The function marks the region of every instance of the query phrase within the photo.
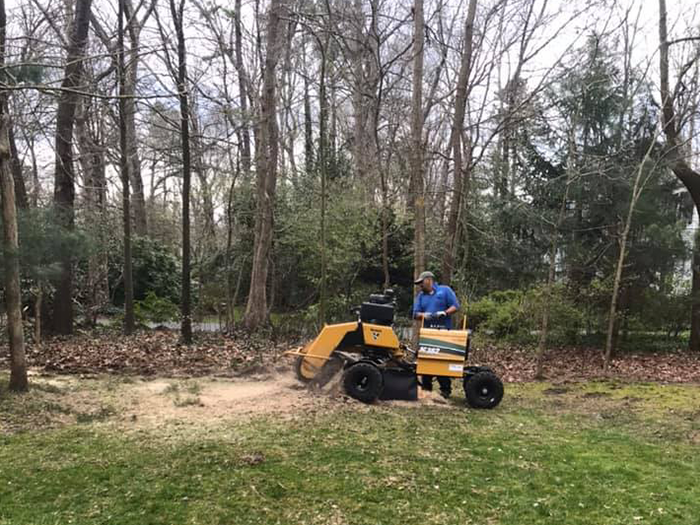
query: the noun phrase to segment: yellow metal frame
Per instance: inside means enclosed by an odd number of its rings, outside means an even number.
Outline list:
[[[299,374],[306,379],[313,379],[345,336],[346,334],[357,330],[359,322],[342,323],[333,325],[325,325],[317,337],[304,348],[298,355],[304,356],[299,367]]]

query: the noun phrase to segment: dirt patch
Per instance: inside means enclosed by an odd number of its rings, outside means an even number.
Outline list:
[[[0,425],[0,432],[6,432],[63,426],[69,424],[106,423],[125,429],[135,430],[175,425],[180,427],[197,428],[267,416],[290,418],[338,409],[371,410],[395,407],[454,406],[436,393],[419,391],[419,401],[381,401],[370,407],[346,396],[342,388],[342,374],[338,373],[322,386],[313,384],[303,385],[297,380],[292,371],[287,371],[241,377],[157,378],[137,378],[118,375],[94,376],[49,375],[37,370],[31,376],[32,389],[28,396],[14,399],[16,420],[14,425]],[[28,419],[22,415],[28,411],[41,413],[41,417]]]
[[[332,400],[327,397],[316,395],[303,389],[299,390],[297,382],[290,373],[261,376],[254,376],[243,379],[206,378],[181,380],[161,379],[140,382],[129,390],[123,420],[137,422],[141,425],[158,425],[173,421],[203,423],[224,422],[228,420],[237,420],[242,417],[274,414],[282,416],[327,406]]]

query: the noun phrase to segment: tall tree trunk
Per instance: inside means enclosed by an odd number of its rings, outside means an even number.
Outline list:
[[[679,136],[681,131],[678,127],[678,121],[675,114],[675,100],[669,84],[669,46],[667,26],[666,0],[659,0],[660,71],[660,89],[662,109],[662,123],[667,142],[667,155],[672,171],[687,189],[700,216],[700,173],[692,169],[682,150]],[[700,235],[696,235],[694,244],[692,266],[691,330],[689,347],[691,351],[700,352]]]
[[[73,161],[73,150],[72,145],[76,108],[80,97],[73,90],[78,89],[82,80],[83,62],[88,35],[91,0],[76,0],[75,10],[68,48],[62,89],[57,108],[55,149],[56,153],[54,188],[54,202],[58,220],[62,226],[71,231],[74,227],[75,175]],[[67,334],[72,333],[74,317],[72,299],[73,287],[72,254],[66,253],[61,256],[61,273],[57,281],[52,314],[52,328],[56,333]]]
[[[356,26],[356,33],[350,43],[352,51],[352,96],[354,129],[353,130],[354,139],[353,150],[354,164],[359,183],[363,185],[367,184],[368,165],[367,150],[367,106],[365,97],[369,95],[366,88],[364,61],[366,53],[363,44],[365,39],[363,3],[361,0],[353,0],[353,22]]]
[[[305,170],[308,175],[313,171],[314,165],[314,155],[313,134],[312,123],[311,106],[309,88],[309,80],[305,75],[304,80],[304,135],[305,155],[304,159],[305,163]]]
[[[329,48],[330,37],[328,35],[324,43],[319,42],[321,57],[319,88],[319,162],[319,168],[321,181],[321,200],[320,221],[321,233],[320,237],[321,265],[321,272],[319,318],[319,325],[324,326],[326,319],[326,297],[327,293],[326,258],[326,188],[329,164],[328,159],[329,154],[328,127],[328,115],[327,78],[327,56]]]
[[[8,91],[2,91],[0,95],[0,196],[2,207],[4,270],[4,295],[8,326],[8,337],[10,353],[10,390],[19,392],[28,390],[28,383],[21,310],[22,304],[20,284],[19,251],[17,223],[17,211],[14,182],[11,167],[11,147],[9,135],[9,118],[6,112]],[[4,69],[5,63],[6,29],[7,24],[4,0],[0,0],[0,69]]]
[[[3,107],[0,111],[0,168],[3,228],[4,276],[4,295],[8,326],[8,336],[10,352],[11,370],[9,389],[15,391],[25,391],[28,387],[27,372],[21,311],[22,304],[20,286],[20,273],[18,255],[17,208],[15,201],[15,188],[10,165],[11,161],[8,131],[8,119]],[[2,12],[0,23],[1,38],[4,42],[0,45],[4,48],[5,19],[4,14],[4,1],[0,0],[3,4],[0,8]],[[4,94],[0,106],[5,106]],[[0,60],[0,65],[5,61]]]
[[[137,23],[133,14],[130,0],[125,0],[123,8],[126,18],[129,22],[128,29],[130,43],[128,58],[122,80],[123,84],[124,102],[124,115],[126,130],[127,166],[130,185],[134,188],[130,195],[130,199],[133,204],[134,226],[134,233],[139,236],[147,236],[148,232],[147,214],[145,200],[145,196],[138,145],[138,140],[136,128],[136,103],[135,98],[138,70],[139,55],[141,51],[139,47],[139,27],[135,27]]]
[[[183,342],[188,345],[192,343],[191,285],[191,273],[190,208],[191,168],[189,98],[187,87],[186,47],[184,31],[184,7],[187,0],[180,0],[179,6],[176,6],[175,0],[169,0],[171,14],[175,27],[177,39],[177,85],[180,110],[180,134],[182,151],[183,175],[182,198],[182,279],[181,302],[181,337]]]
[[[414,0],[414,20],[413,43],[412,49],[413,55],[412,90],[411,145],[411,196],[414,225],[414,279],[425,269],[425,207],[423,161],[423,142],[422,138],[423,124],[422,92],[423,72],[424,30],[424,11],[423,0]]]
[[[382,195],[381,224],[382,246],[382,268],[384,277],[383,288],[386,289],[390,287],[389,253],[389,216],[390,210],[388,200],[388,186],[385,173],[382,169],[380,172],[380,178]]]
[[[100,307],[104,305],[109,296],[108,276],[107,245],[106,190],[105,159],[106,149],[103,142],[104,130],[104,120],[100,114],[97,101],[83,98],[76,113],[75,132],[83,178],[83,197],[85,204],[85,221],[93,231],[97,249],[91,251],[88,257],[87,283],[89,320],[94,327]]]
[[[271,0],[269,8],[267,28],[267,49],[264,64],[262,94],[260,104],[259,138],[257,142],[256,155],[257,170],[256,177],[256,211],[254,243],[250,289],[243,322],[247,328],[254,329],[268,321],[267,288],[270,249],[272,244],[273,224],[273,215],[277,175],[278,145],[278,133],[276,116],[275,71],[281,52],[282,34],[280,30],[281,20],[287,0]]]
[[[125,0],[119,0],[118,17],[118,62],[119,110],[120,167],[120,172],[122,183],[123,231],[123,276],[125,295],[124,310],[125,314],[124,323],[124,333],[129,336],[135,331],[133,277],[132,270],[131,225],[130,204],[130,179],[129,172],[134,164],[129,162],[128,127],[127,123],[129,110],[127,106],[126,73],[124,50],[124,32]],[[140,196],[143,197],[143,190]]]
[[[477,4],[477,0],[470,0],[465,25],[464,46],[455,96],[455,112],[450,137],[450,143],[454,160],[453,187],[452,197],[447,226],[447,245],[443,253],[441,278],[446,283],[450,282],[453,274],[457,248],[457,240],[459,236],[460,212],[462,208],[463,187],[462,139],[468,92],[468,82],[471,70],[474,26],[474,22]]]
[[[242,43],[241,12],[241,0],[235,0],[235,17],[234,21],[235,39],[235,61],[238,78],[239,100],[243,122],[241,129],[242,146],[241,157],[241,164],[244,175],[250,174],[252,165],[251,152],[250,123],[250,115],[248,115],[248,98],[249,94],[247,78],[243,64]]]
[[[233,254],[234,222],[233,204],[235,187],[235,182],[240,172],[238,160],[236,163],[234,178],[229,187],[226,211],[227,223],[226,260],[226,280],[227,278],[226,289],[227,306],[226,317],[226,329],[228,333],[233,329],[235,322],[235,304],[233,290],[233,263],[234,259]]]

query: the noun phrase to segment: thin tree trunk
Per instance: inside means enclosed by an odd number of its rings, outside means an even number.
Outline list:
[[[423,161],[423,142],[422,138],[423,124],[422,92],[423,74],[424,28],[424,11],[423,0],[415,0],[414,8],[413,55],[412,89],[411,148],[411,182],[414,223],[414,279],[425,269],[425,207]]]
[[[184,31],[184,9],[186,0],[181,0],[178,6],[174,0],[169,0],[170,11],[175,28],[177,44],[177,86],[180,111],[180,134],[182,153],[182,171],[183,175],[182,196],[182,267],[181,312],[181,336],[183,343],[188,345],[192,343],[191,281],[191,254],[190,221],[191,164],[189,98],[187,87],[186,47]]]
[[[319,90],[319,165],[321,184],[320,234],[321,268],[320,299],[319,310],[319,325],[324,326],[326,319],[326,308],[327,282],[326,269],[327,263],[326,244],[326,189],[329,165],[328,117],[327,74],[327,56],[329,48],[330,36],[327,36],[324,43],[318,42],[321,55]]]
[[[279,59],[282,40],[280,31],[281,19],[285,6],[285,0],[271,0],[269,9],[267,29],[267,48],[263,78],[263,87],[260,105],[260,116],[258,148],[256,148],[257,171],[256,192],[256,211],[254,245],[250,289],[243,322],[247,328],[253,329],[268,322],[267,292],[269,261],[273,230],[273,217],[277,177],[278,139],[275,86],[276,82],[275,70]]]
[[[462,206],[463,188],[462,139],[468,92],[468,82],[471,70],[474,24],[477,4],[477,0],[470,0],[465,25],[465,38],[464,47],[455,96],[455,113],[450,138],[450,143],[454,160],[453,187],[452,197],[447,226],[447,245],[443,253],[442,268],[442,280],[446,283],[450,282],[453,274],[457,248],[457,241],[459,234],[459,217]]]
[[[22,303],[20,284],[19,251],[17,221],[17,211],[14,182],[11,170],[11,148],[9,134],[9,118],[6,112],[8,91],[0,92],[0,197],[2,204],[4,271],[4,295],[8,326],[8,338],[10,354],[10,390],[20,392],[28,390],[28,382],[21,309]],[[7,24],[4,0],[0,0],[0,70],[5,67],[6,28]]]
[[[234,222],[233,213],[233,201],[235,185],[235,181],[237,178],[239,168],[239,164],[237,160],[236,165],[236,174],[229,188],[226,211],[227,223],[226,258],[226,295],[227,299],[226,322],[226,330],[231,331],[235,322],[235,304],[233,304],[233,285],[232,281],[233,273],[233,226]]]
[[[136,87],[138,79],[138,68],[140,57],[140,33],[143,26],[146,22],[155,6],[155,1],[152,1],[143,18],[139,21],[135,15],[131,0],[125,0],[123,6],[125,19],[128,23],[126,27],[129,37],[129,43],[128,60],[125,65],[125,72],[123,78],[124,85],[126,130],[128,173],[133,190],[130,194],[130,198],[133,205],[134,225],[134,234],[143,237],[148,235],[148,225],[144,186],[141,171],[141,162],[138,147],[138,140],[136,128]]]
[[[79,89],[83,76],[83,62],[88,35],[91,0],[77,0],[67,55],[61,94],[59,98],[56,120],[56,155],[54,189],[54,202],[58,220],[67,230],[73,230],[74,226],[75,178],[72,143],[76,109],[80,97],[72,90]],[[74,316],[72,299],[73,285],[72,254],[66,253],[61,256],[61,273],[56,284],[56,292],[54,298],[52,323],[54,331],[63,334],[72,333]]]
[[[314,157],[313,134],[312,124],[311,107],[308,78],[304,77],[304,144],[305,158],[304,156],[306,174],[310,174],[313,170],[314,166]]]
[[[389,252],[389,214],[388,191],[386,178],[386,174],[380,169],[380,174],[382,194],[381,225],[382,245],[382,266],[384,277],[384,289],[390,288]]]
[[[619,293],[626,255],[627,246],[627,242],[636,205],[645,185],[642,180],[642,176],[645,165],[649,159],[658,135],[655,133],[650,141],[650,145],[645,154],[637,170],[629,207],[622,234],[620,241],[620,249],[615,274],[609,313],[605,352],[604,355],[604,371],[608,370],[611,362],[613,351],[613,339],[616,332]]]
[[[125,314],[124,323],[124,333],[129,336],[135,331],[134,300],[132,265],[130,197],[130,165],[129,158],[127,125],[128,111],[126,101],[126,85],[124,47],[124,5],[126,0],[119,0],[118,15],[118,61],[119,109],[120,168],[120,172],[122,183],[123,231],[123,273],[125,296],[124,310]]]
[[[18,255],[17,208],[15,202],[15,191],[10,164],[10,147],[7,128],[8,120],[3,108],[0,112],[0,175],[2,182],[0,186],[2,199],[4,269],[4,295],[8,326],[8,336],[10,352],[11,371],[9,388],[13,391],[26,391],[28,387],[21,308],[20,273]],[[0,7],[1,12],[0,29],[3,49],[1,53],[4,57],[5,12],[4,3]],[[5,101],[3,95],[0,105],[4,107]],[[4,59],[0,59],[0,65],[4,65]]]
[[[42,318],[43,296],[43,286],[40,281],[37,286],[37,290],[35,295],[34,310],[35,325],[34,326],[34,345],[38,347],[41,345],[42,339]]]
[[[242,144],[241,161],[243,173],[247,176],[251,171],[251,166],[252,162],[251,157],[250,118],[248,114],[248,84],[243,64],[242,45],[241,12],[241,0],[235,0],[235,17],[234,21],[235,39],[235,60],[238,77],[239,99],[243,121],[241,129]]]
[[[239,270],[235,288],[233,294],[231,304],[233,305],[231,309],[231,314],[232,326],[236,325],[235,324],[235,306],[237,303],[241,287],[242,280],[244,269],[244,262],[246,261],[241,261],[241,265]]]

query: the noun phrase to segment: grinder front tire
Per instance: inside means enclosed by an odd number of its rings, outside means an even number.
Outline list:
[[[361,362],[349,367],[344,374],[343,383],[346,393],[351,397],[365,403],[371,403],[377,400],[381,395],[383,388],[383,379],[381,371],[375,366],[369,363]]]
[[[298,380],[306,384],[310,382],[314,378],[308,378],[302,374],[302,367],[305,356],[301,355],[297,357],[297,358],[294,364],[294,368],[295,374]]]
[[[465,396],[470,407],[480,409],[491,409],[496,407],[502,400],[504,393],[503,383],[496,375],[489,371],[482,371],[464,379],[464,386]]]

